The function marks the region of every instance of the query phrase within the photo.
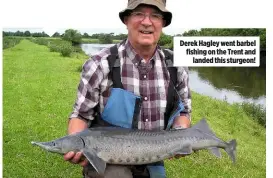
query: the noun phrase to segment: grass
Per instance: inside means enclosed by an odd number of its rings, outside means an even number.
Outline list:
[[[70,178],[81,177],[81,167],[77,165],[73,165],[63,161],[63,157],[59,155],[46,152],[30,144],[31,141],[46,141],[66,135],[67,119],[72,109],[76,95],[76,91],[79,79],[78,66],[84,62],[86,56],[61,57],[59,53],[51,52],[48,47],[35,44],[27,40],[22,40],[19,44],[12,48],[7,49],[3,51],[3,156],[3,177],[8,178],[26,177],[53,178],[61,177]],[[225,152],[222,151],[222,158],[218,159],[207,151],[200,151],[187,157],[175,160],[167,160],[166,163],[167,176],[171,178],[186,177],[195,178],[204,177],[231,178],[254,177],[266,177],[265,128],[254,121],[251,115],[247,114],[245,110],[237,105],[231,105],[226,102],[212,99],[208,97],[193,93],[193,111],[192,116],[193,123],[198,122],[202,117],[206,117],[210,126],[221,139],[225,140],[229,140],[236,137],[238,143],[237,152],[237,163],[233,165]]]

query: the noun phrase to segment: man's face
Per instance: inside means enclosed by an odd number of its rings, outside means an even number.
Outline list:
[[[125,19],[125,23],[127,26],[128,32],[128,36],[132,44],[143,46],[152,46],[156,45],[160,37],[164,23],[165,23],[163,19],[163,15],[155,8],[148,6],[139,6],[127,17]]]

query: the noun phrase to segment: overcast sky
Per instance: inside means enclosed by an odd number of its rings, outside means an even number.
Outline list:
[[[50,35],[57,31],[62,33],[65,29],[71,28],[79,30],[80,32],[95,33],[108,33],[112,32],[117,33],[127,33],[127,30],[125,26],[120,20],[117,13],[125,8],[128,0],[79,0],[75,1],[47,0],[26,0],[22,1],[14,0],[2,0],[1,11],[4,22],[3,27],[4,30],[30,29],[30,31],[44,31]],[[263,10],[266,6],[264,0],[260,0],[258,4],[256,0],[231,0],[227,1],[211,0],[167,0],[167,9],[173,13],[173,20],[170,26],[163,29],[163,32],[171,35],[174,34],[180,34],[191,29],[197,29],[211,27],[218,28],[225,27],[230,28],[237,27],[264,27],[265,22],[261,21],[261,16],[267,15],[267,12]]]

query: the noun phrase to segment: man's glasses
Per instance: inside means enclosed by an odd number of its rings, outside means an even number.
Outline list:
[[[130,14],[135,20],[139,21],[143,21],[144,20],[146,16],[148,16],[150,20],[151,21],[155,23],[161,22],[162,18],[163,20],[163,15],[162,15],[158,13],[146,14],[142,12],[133,12]]]

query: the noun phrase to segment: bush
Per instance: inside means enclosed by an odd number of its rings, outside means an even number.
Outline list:
[[[112,35],[110,34],[101,34],[103,35],[99,36],[99,43],[104,44],[112,44],[113,42]]]
[[[18,44],[21,40],[23,38],[9,37],[4,37],[3,40],[3,49],[5,49],[13,47]]]
[[[40,45],[47,45],[50,50],[50,52],[57,52],[61,53],[62,56],[66,57],[70,57],[73,52],[80,53],[84,53],[81,48],[80,46],[73,46],[71,41],[67,41],[60,39],[53,39],[37,38],[36,38],[29,39],[29,40],[36,43]]]
[[[80,46],[73,46],[73,52],[80,53],[84,53],[84,52]]]
[[[51,52],[60,52],[61,51],[59,46],[56,44],[49,44],[49,48]]]
[[[63,45],[60,45],[60,51],[62,56],[66,57],[70,57],[73,51],[73,49],[72,45],[65,44],[61,44]]]
[[[48,40],[43,38],[39,38],[41,37],[37,38],[33,41],[36,41],[34,42],[40,45],[44,45],[47,46],[48,44]]]
[[[266,127],[266,109],[264,108],[260,105],[256,105],[253,103],[247,103],[245,102],[241,104],[241,106],[247,115],[253,118],[256,122],[264,127]]]

